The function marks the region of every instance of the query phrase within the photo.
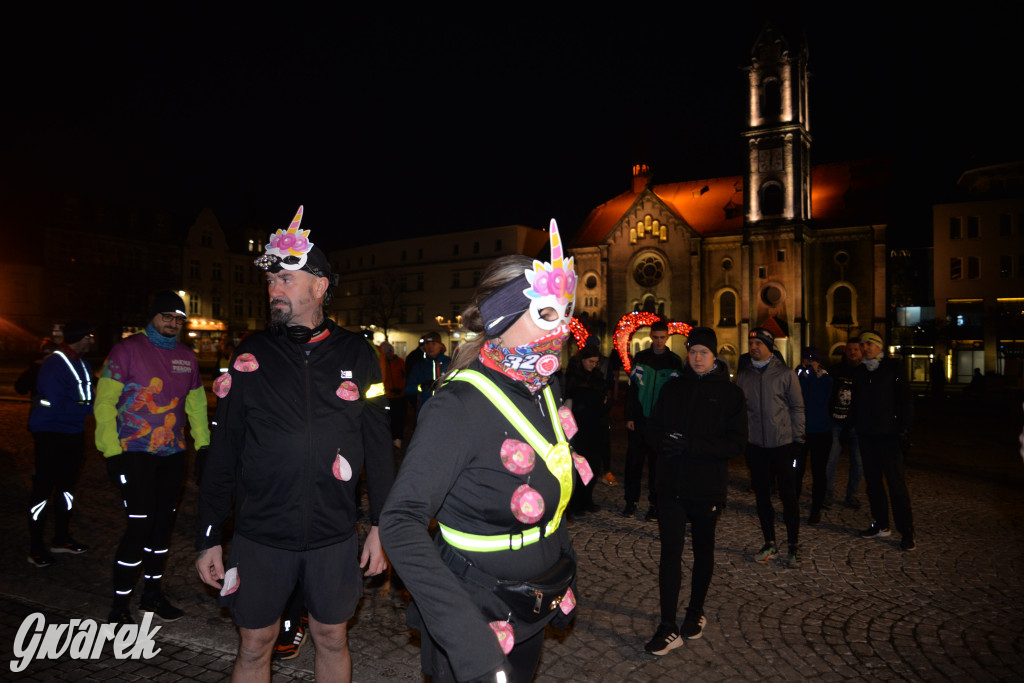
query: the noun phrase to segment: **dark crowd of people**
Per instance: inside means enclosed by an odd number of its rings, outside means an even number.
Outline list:
[[[218,403],[212,421],[196,355],[177,339],[189,316],[180,295],[167,291],[154,294],[144,330],[115,344],[97,377],[83,355],[92,347],[94,330],[87,321],[68,321],[59,344],[49,342],[15,387],[30,396],[35,468],[28,505],[29,562],[40,569],[90,548],[72,535],[73,489],[86,451],[85,420],[95,416],[95,444],[123,501],[124,529],[111,568],[110,623],[134,624],[133,597],[142,574],[136,609],[168,622],[184,616],[161,589],[176,507],[185,480],[187,436],[195,450],[200,489],[195,539],[197,572],[239,629],[234,680],[269,680],[271,659],[295,657],[309,636],[316,647],[316,676],[323,680],[351,680],[347,629],[362,594],[363,576],[384,574],[409,590],[408,625],[421,633],[421,669],[434,681],[530,681],[540,659],[546,626],[568,627],[577,612],[579,572],[566,520],[605,512],[595,501],[594,487],[620,484],[611,467],[611,412],[617,393],[613,360],[592,336],[572,354],[567,351],[577,278],[552,220],[550,262],[519,256],[500,257],[487,268],[461,319],[469,337],[450,356],[438,332],[427,332],[404,360],[387,340],[377,348],[324,315],[338,280],[323,252],[311,244],[300,209],[287,229],[276,230],[255,265],[266,277],[271,321],[266,331],[251,334],[224,355],[212,387]],[[641,518],[658,524],[660,613],[646,652],[660,656],[705,633],[712,610],[705,603],[714,572],[717,521],[727,503],[730,460],[745,458],[763,543],[750,561],[802,568],[800,499],[808,463],[811,474],[809,513],[803,523],[817,525],[837,501],[859,509],[862,476],[872,519],[860,537],[885,538],[898,530],[903,551],[916,549],[912,510],[903,464],[912,401],[902,364],[885,353],[883,338],[870,330],[846,343],[841,362],[826,370],[819,349],[806,347],[794,372],[776,346],[779,329],[753,328],[733,379],[711,327],[693,327],[686,336],[685,358],[670,351],[667,323],[650,325],[650,346],[632,358],[623,409],[626,444],[622,517],[637,518],[646,467],[647,508]],[[693,540],[688,603],[680,605],[687,523]],[[838,498],[833,496],[838,461],[847,453],[849,477]],[[781,503],[785,545],[776,537],[775,495]],[[44,542],[47,511],[53,509],[53,535]],[[359,519],[370,529],[360,540]]]

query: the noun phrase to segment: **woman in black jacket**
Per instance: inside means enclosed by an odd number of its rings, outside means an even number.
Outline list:
[[[701,637],[706,621],[703,610],[713,571],[716,522],[727,497],[728,460],[743,455],[747,440],[747,418],[745,398],[741,389],[729,381],[729,375],[715,357],[717,338],[713,329],[697,327],[691,330],[688,340],[688,363],[681,376],[665,385],[652,412],[649,437],[658,450],[658,470],[659,531],[662,545],[659,567],[661,622],[655,635],[644,649],[655,655],[663,655],[682,645],[682,638],[696,639]],[[681,558],[687,520],[691,523],[694,555],[690,600],[683,623],[677,628],[676,619],[681,577]]]
[[[443,681],[530,681],[538,663],[546,624],[559,617],[567,623],[576,601],[571,587],[575,574],[575,558],[563,518],[572,493],[574,461],[566,441],[575,431],[570,410],[559,405],[548,379],[558,370],[560,350],[567,336],[575,286],[571,258],[563,264],[556,226],[552,223],[552,265],[517,256],[499,258],[484,273],[478,290],[463,315],[463,325],[479,335],[464,344],[451,364],[446,381],[422,411],[404,461],[381,518],[381,538],[391,561],[413,596],[408,618],[410,626],[421,631],[421,656],[424,673]],[[544,596],[524,606],[509,595],[508,582],[518,582],[527,591],[540,586]],[[430,519],[435,517],[441,530],[433,541],[428,532]],[[586,473],[586,461],[577,457],[574,463]]]
[[[601,474],[603,466],[610,458],[610,427],[608,419],[609,406],[605,378],[599,367],[600,353],[596,347],[587,345],[580,352],[578,361],[570,370],[567,377],[566,397],[579,430],[572,440],[573,450],[584,457],[595,475]],[[596,476],[586,484],[578,480],[572,502],[573,513],[578,516],[591,512],[597,512],[601,509],[593,500],[593,489],[597,481]]]

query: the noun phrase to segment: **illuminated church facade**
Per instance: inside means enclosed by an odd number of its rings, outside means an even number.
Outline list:
[[[746,154],[736,162],[740,175],[654,185],[650,168],[642,164],[634,165],[631,189],[594,208],[570,245],[579,277],[576,310],[611,350],[611,335],[621,316],[631,311],[652,311],[667,319],[713,327],[717,331],[721,355],[735,368],[750,329],[763,325],[777,332],[779,349],[790,364],[798,363],[801,346],[814,345],[833,362],[848,337],[870,329],[886,336],[886,234],[891,170],[886,160],[873,160],[812,166],[808,92],[807,49],[803,43],[791,43],[769,25],[757,38],[748,70],[748,127],[742,131]],[[631,354],[643,347],[645,332],[635,334]]]

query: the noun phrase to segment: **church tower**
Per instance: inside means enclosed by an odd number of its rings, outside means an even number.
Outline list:
[[[748,128],[743,134],[747,142],[747,163],[744,177],[746,204],[745,224],[749,227],[764,222],[802,222],[811,218],[810,169],[810,143],[807,83],[807,50],[805,40],[793,45],[771,25],[765,25],[752,49],[752,64],[747,69],[749,80]]]

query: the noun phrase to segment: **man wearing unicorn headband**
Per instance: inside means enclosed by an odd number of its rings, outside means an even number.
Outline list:
[[[211,445],[201,485],[197,529],[197,567],[202,581],[220,590],[220,604],[228,608],[242,637],[232,677],[241,680],[269,680],[271,654],[279,632],[278,623],[288,597],[299,584],[309,613],[309,627],[317,650],[316,678],[348,681],[352,675],[346,628],[363,590],[359,566],[372,576],[387,568],[378,537],[377,520],[394,476],[387,402],[377,357],[362,337],[339,328],[323,314],[337,280],[323,252],[309,241],[309,230],[300,230],[302,207],[287,230],[277,230],[256,265],[266,272],[272,323],[267,332],[250,335],[240,344],[229,369],[213,385],[219,400]],[[359,558],[356,516],[359,505],[356,484],[365,463],[372,526]],[[222,547],[222,529],[229,516],[232,496],[235,500],[235,532],[226,563]]]
[[[541,653],[547,623],[567,623],[575,612],[575,557],[563,517],[571,496],[576,468],[585,484],[594,476],[584,459],[571,453],[567,441],[577,430],[570,410],[554,398],[561,393],[551,386],[573,311],[576,278],[571,257],[563,261],[557,226],[551,221],[552,262],[544,263],[521,256],[501,257],[488,266],[461,320],[477,336],[463,344],[449,367],[448,380],[426,404],[381,519],[381,535],[386,549],[415,600],[408,610],[408,624],[420,632],[422,670],[436,681],[531,681]],[[527,605],[517,600],[509,584],[515,584],[528,593]],[[427,531],[431,517],[441,526],[436,543]]]

